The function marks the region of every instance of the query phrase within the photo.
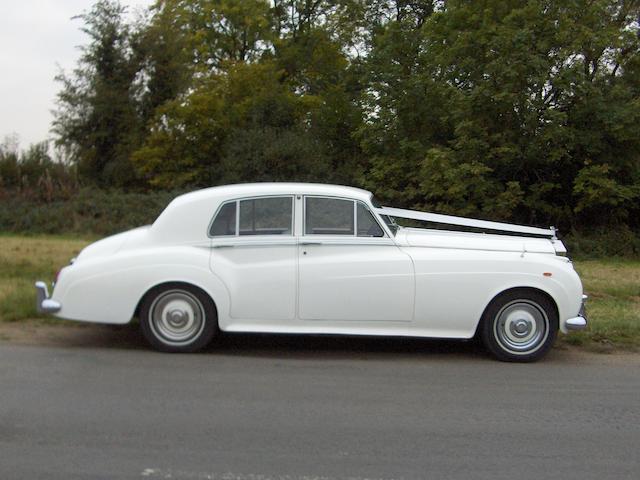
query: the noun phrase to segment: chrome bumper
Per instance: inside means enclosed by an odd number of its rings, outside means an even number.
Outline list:
[[[49,294],[47,286],[45,282],[41,281],[37,281],[35,284],[36,292],[36,305],[38,312],[43,313],[54,313],[58,312],[61,308],[61,304],[58,302],[49,298]]]
[[[565,323],[567,330],[571,331],[582,330],[586,328],[588,323],[587,318],[585,304],[587,299],[587,295],[582,295],[582,304],[578,316],[568,319]]]

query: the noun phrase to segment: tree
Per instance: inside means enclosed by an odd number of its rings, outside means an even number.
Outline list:
[[[295,96],[281,80],[282,74],[273,62],[263,62],[259,64],[237,64],[223,74],[214,75],[200,82],[197,88],[179,100],[170,103],[160,110],[146,144],[134,156],[134,161],[142,173],[148,177],[151,184],[165,188],[189,185],[206,185],[253,180],[311,180],[329,174],[329,167],[321,144],[310,135],[305,124],[305,117],[308,110],[307,99]]]
[[[89,44],[82,47],[82,54],[77,67],[70,76],[62,73],[55,78],[63,85],[57,97],[57,108],[54,113],[53,131],[57,136],[56,144],[65,150],[69,159],[77,165],[79,173],[83,178],[103,186],[121,186],[135,184],[135,176],[130,161],[130,154],[140,141],[141,125],[135,102],[135,82],[139,67],[134,61],[130,43],[131,32],[124,19],[126,9],[114,0],[99,0],[91,10],[77,17],[84,22],[83,30],[89,37]]]
[[[107,185],[129,186],[138,182],[156,189],[263,180],[309,180],[361,185],[375,191],[385,201],[403,206],[569,228],[623,222],[639,227],[640,165],[640,25],[639,0],[531,0],[435,1],[421,0],[157,0],[146,20],[131,25],[124,21],[122,8],[112,0],[103,0],[82,17],[91,39],[73,76],[60,76],[63,85],[54,129],[84,176]]]
[[[567,228],[571,223],[607,221],[581,205],[581,198],[598,185],[614,185],[607,192],[617,194],[616,207],[620,212],[637,209],[633,201],[638,179],[639,139],[636,128],[639,111],[637,83],[638,24],[638,3],[625,1],[565,2],[484,1],[480,2],[449,1],[422,22],[393,19],[384,24],[371,41],[369,90],[365,102],[370,116],[361,132],[365,151],[372,155],[371,181],[391,180],[383,193],[389,198],[404,204],[493,218],[512,218],[529,223],[551,223]],[[606,175],[607,181],[585,183],[587,176]],[[414,25],[413,36],[402,35]],[[608,167],[592,169],[593,162]],[[587,203],[596,201],[592,194]]]

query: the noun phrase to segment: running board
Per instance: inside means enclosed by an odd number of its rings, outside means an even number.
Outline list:
[[[549,237],[556,240],[556,229],[550,226],[548,229],[514,224],[496,222],[439,214],[387,207],[383,207],[375,209],[378,214],[401,218],[425,221],[429,222],[491,230]]]

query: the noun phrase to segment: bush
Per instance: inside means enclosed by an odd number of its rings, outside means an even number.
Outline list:
[[[633,231],[627,226],[621,225],[621,226],[606,228],[602,227],[596,230],[579,232],[574,230],[562,238],[567,247],[570,256],[581,259],[613,257],[640,258],[640,232]]]
[[[49,202],[23,195],[5,195],[0,205],[0,231],[16,233],[39,234],[75,234],[104,236],[139,226],[152,223],[159,214],[179,192],[129,193],[118,191],[106,191],[88,188],[83,188],[67,199],[59,198]]]
[[[0,190],[0,232],[27,234],[72,234],[86,236],[104,236],[152,223],[173,198],[184,192],[180,191],[138,193],[113,190],[108,191],[85,187],[75,192],[57,196],[54,200],[48,201],[41,196],[26,192]],[[594,230],[574,230],[561,236],[569,251],[569,256],[577,258],[626,257],[640,258],[640,233],[623,225],[606,228],[602,226]],[[438,228],[435,224],[428,228]]]

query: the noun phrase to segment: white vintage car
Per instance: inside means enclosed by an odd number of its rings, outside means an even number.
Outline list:
[[[369,191],[348,187],[318,184],[264,183],[214,187],[182,195],[173,200],[152,225],[121,233],[89,245],[58,275],[50,298],[45,282],[36,282],[38,309],[66,319],[109,324],[125,324],[137,315],[146,338],[157,349],[172,352],[191,352],[205,347],[219,331],[254,332],[404,336],[468,339],[478,335],[497,358],[509,361],[533,361],[543,356],[553,344],[558,329],[564,332],[586,328],[582,284],[553,228],[547,229],[381,207]],[[440,224],[438,228],[407,228],[396,225],[395,217]],[[481,233],[458,231],[463,226]]]

